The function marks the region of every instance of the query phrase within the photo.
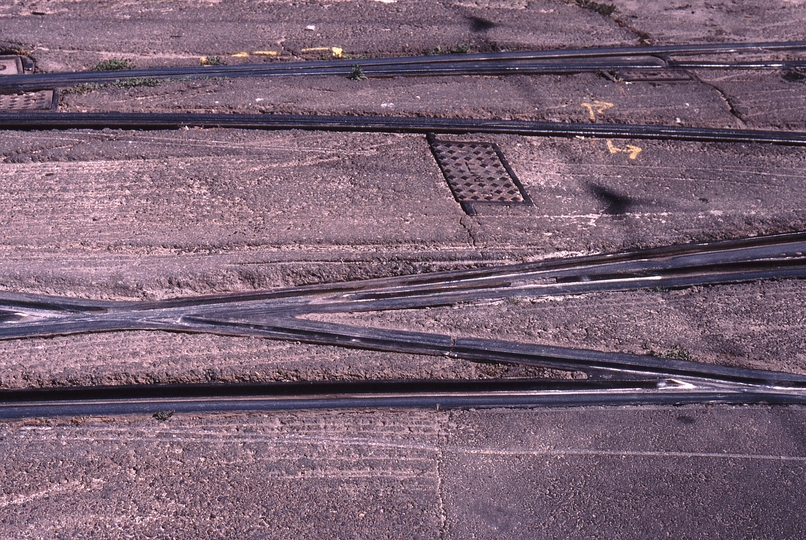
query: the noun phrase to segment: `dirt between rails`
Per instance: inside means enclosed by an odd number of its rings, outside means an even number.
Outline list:
[[[309,77],[223,78],[188,80],[135,80],[123,87],[115,84],[98,86],[82,85],[65,89],[58,109],[64,112],[121,112],[271,114],[372,115],[415,117],[494,119],[558,122],[649,124],[696,127],[806,130],[806,85],[795,71],[770,69],[745,71],[695,70],[691,80],[674,82],[628,82],[610,79],[602,74],[551,75],[461,76],[372,78],[355,82],[344,76]]]

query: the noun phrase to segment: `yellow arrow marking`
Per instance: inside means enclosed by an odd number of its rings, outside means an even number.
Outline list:
[[[628,144],[626,150],[624,151],[629,151],[629,159],[634,160],[642,150],[640,147]]]
[[[636,159],[638,155],[642,152],[642,148],[634,145],[627,144],[625,149],[616,147],[610,140],[607,140],[607,146],[610,154],[622,153],[621,152],[629,154],[629,159],[634,160]]]
[[[596,120],[596,114],[603,114],[605,110],[614,107],[614,103],[605,102],[597,100],[594,100],[592,104],[590,103],[581,103],[582,107],[588,110],[591,122]]]

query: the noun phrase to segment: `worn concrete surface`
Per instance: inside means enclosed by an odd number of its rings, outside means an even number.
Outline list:
[[[741,120],[732,115],[724,99],[712,88],[697,81],[658,84],[614,82],[597,74],[580,74],[572,77],[551,75],[536,77],[519,75],[495,77],[467,77],[390,78],[352,81],[344,77],[309,77],[180,81],[167,82],[157,86],[126,89],[112,86],[95,90],[81,88],[82,93],[67,93],[61,103],[61,110],[68,112],[103,111],[107,110],[139,112],[220,112],[298,114],[372,114],[376,115],[490,118],[568,122],[651,123],[700,127],[741,127]]]
[[[541,259],[564,254],[598,252],[798,230],[803,228],[803,152],[798,148],[757,145],[550,139],[506,136],[443,137],[448,140],[479,139],[499,145],[535,204],[531,207],[478,207],[478,216],[466,216],[452,197],[423,136],[209,130],[171,132],[72,132],[8,133],[2,143],[0,198],[8,209],[2,220],[3,286],[27,291],[112,298],[150,298],[306,284],[483,263]],[[628,144],[640,150],[634,157],[625,152]]]
[[[276,52],[282,57],[318,57],[322,52],[305,53],[305,49],[339,47],[349,55],[376,55],[419,54],[428,49],[466,45],[478,51],[505,48],[538,48],[560,44],[571,46],[635,44],[638,40],[634,33],[590,10],[581,9],[569,2],[546,0],[535,1],[413,0],[382,2],[370,0],[313,2],[259,1],[233,3],[203,0],[148,3],[133,1],[96,1],[75,3],[69,0],[34,2],[20,0],[6,3],[0,10],[0,33],[5,41],[20,42],[33,52],[45,71],[59,71],[89,68],[102,58],[126,56],[142,66],[198,63],[200,56],[219,56],[233,62],[245,61],[232,55],[251,52],[252,61],[274,58],[254,52]]]
[[[4,422],[0,426],[4,466],[0,471],[0,535],[18,538],[490,538],[799,538],[806,456],[803,408],[729,407],[690,406],[677,408],[594,408],[550,410],[296,412],[255,415],[174,416],[166,422],[140,417]]]
[[[483,136],[464,137],[498,144],[536,206],[482,209],[468,217],[454,200],[422,136],[195,130],[161,131],[89,131],[5,132],[0,144],[0,289],[103,299],[154,299],[386,276],[804,229],[803,149],[776,146]],[[28,538],[297,538],[301,537],[588,538],[798,538],[803,525],[804,432],[802,408],[702,407],[678,408],[470,411],[356,411],[174,417],[165,424],[148,417],[36,420],[0,424],[0,536]],[[614,2],[609,17],[569,0],[427,0],[292,2],[10,0],[0,7],[0,50],[24,49],[40,71],[81,70],[109,58],[129,58],[137,67],[197,65],[201,56],[219,56],[228,63],[327,58],[332,46],[355,58],[419,53],[437,47],[485,50],[802,39],[806,4],[800,0],[767,2]],[[595,74],[535,77],[458,77],[352,80],[338,78],[172,81],[153,86],[70,89],[59,110],[421,115],[806,130],[806,86],[800,72],[733,72],[697,70],[692,81],[668,84],[616,82]],[[535,299],[341,318],[362,324],[690,358],[707,362],[805,373],[803,285],[799,280],[710,287]],[[546,373],[432,358],[213,336],[134,332],[0,342],[0,383],[3,387],[158,382],[511,377]]]
[[[606,3],[617,8],[611,16],[648,35],[654,43],[709,42],[731,41],[752,42],[802,40],[802,23],[806,15],[806,2],[802,0],[780,0],[769,2],[757,2],[753,0],[736,0],[713,2],[708,0],[662,1],[648,3],[637,0],[613,0]]]

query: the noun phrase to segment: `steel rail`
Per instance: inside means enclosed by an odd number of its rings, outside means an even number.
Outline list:
[[[604,352],[586,349],[537,345],[528,343],[478,338],[454,338],[447,335],[371,328],[290,318],[267,319],[262,323],[255,320],[225,320],[221,318],[207,319],[202,316],[189,315],[180,319],[179,324],[186,324],[185,332],[203,332],[232,336],[255,337],[368,350],[455,358],[486,363],[501,363],[513,365],[525,365],[574,372],[584,372],[590,380],[602,381],[621,380],[639,380],[655,377],[687,377],[713,381],[751,385],[792,385],[806,389],[806,376],[796,374],[766,370],[741,368],[645,355]],[[169,329],[167,325],[161,328],[153,324],[153,329]],[[175,325],[170,330],[180,330]]]
[[[806,132],[761,130],[703,128],[632,124],[596,124],[528,121],[375,116],[339,116],[317,115],[141,113],[66,113],[35,112],[31,113],[0,113],[0,129],[9,130],[90,129],[122,129],[145,130],[176,129],[188,127],[275,130],[306,130],[323,131],[458,134],[479,133],[553,137],[583,137],[715,142],[769,143],[798,146],[806,145]]]
[[[535,262],[503,265],[333,283],[308,285],[276,290],[212,295],[196,297],[132,302],[102,301],[23,293],[0,292],[0,301],[3,306],[55,312],[102,313],[111,309],[137,311],[157,309],[174,309],[254,302],[303,302],[308,305],[314,297],[320,307],[323,303],[322,298],[330,297],[330,302],[361,301],[406,297],[416,294],[480,291],[504,287],[510,291],[515,290],[513,284],[530,280],[540,283],[549,278],[563,284],[582,284],[599,281],[598,277],[622,276],[627,279],[640,275],[646,277],[652,272],[715,268],[719,265],[752,264],[780,264],[801,259],[806,249],[806,231],[716,241],[681,244],[612,253],[547,259]],[[613,287],[613,279],[609,280],[600,286]],[[527,291],[532,295],[540,293],[541,288]],[[282,309],[291,309],[288,303]]]
[[[806,68],[806,61],[800,60],[781,60],[779,61],[764,61],[730,62],[712,62],[700,61],[696,62],[690,61],[670,61],[663,67],[671,69],[705,69],[709,70],[728,69],[802,69]],[[635,69],[652,69],[650,68],[639,67]]]
[[[419,64],[396,66],[364,66],[360,64],[362,76],[369,78],[461,76],[551,75],[609,72],[616,72],[624,70],[654,72],[668,69],[675,71],[686,69],[740,69],[747,70],[770,69],[806,69],[806,61],[793,61],[723,62],[648,62],[632,63],[623,61],[603,63],[578,62],[554,63],[545,62],[503,61],[494,63],[478,64],[465,63]],[[169,72],[154,70],[133,70],[121,72],[85,72],[61,74],[40,74],[29,76],[9,76],[0,78],[0,93],[12,93],[73,86],[81,84],[115,84],[129,80],[144,79],[168,81],[172,80],[259,77],[297,77],[328,76],[351,77],[354,67],[327,67],[292,70],[284,69],[260,69],[221,71],[216,74],[189,69],[174,68]]]
[[[389,301],[415,302],[401,307],[429,307],[437,305],[445,298],[451,303],[475,299],[478,293],[485,299],[500,298],[517,294],[534,297],[582,290],[603,292],[631,288],[656,287],[667,282],[676,287],[702,282],[733,282],[738,279],[757,279],[798,276],[806,262],[806,231],[721,241],[685,244],[605,254],[542,260],[535,262],[326,284],[302,286],[276,290],[136,302],[98,301],[6,292],[0,293],[0,305],[8,309],[40,310],[54,314],[84,313],[90,316],[114,311],[119,313],[182,310],[201,307],[214,309],[220,304],[227,310],[236,305],[241,309],[253,305],[264,311],[274,305],[281,314],[366,310],[399,309],[401,304],[389,305]]]
[[[139,79],[160,80],[211,79],[217,78],[331,76],[350,77],[356,63],[349,66],[317,66],[304,64],[293,69],[283,65],[270,64],[224,67],[213,69],[200,69],[195,67],[127,70],[123,71],[57,73],[7,76],[0,79],[0,91],[5,93],[74,86],[80,84],[114,84],[122,81]],[[662,61],[656,60],[639,62],[625,60],[605,62],[586,62],[527,61],[518,60],[514,61],[484,62],[448,62],[432,64],[426,62],[397,65],[360,65],[363,77],[382,78],[405,76],[499,75],[518,74],[567,74],[628,69],[632,70],[647,69],[657,70],[666,67]]]
[[[422,408],[438,409],[493,407],[565,407],[572,406],[679,405],[688,403],[767,404],[806,404],[806,392],[802,389],[783,387],[754,387],[720,384],[684,379],[661,379],[642,381],[614,381],[605,383],[588,381],[557,381],[534,379],[499,380],[442,380],[266,383],[260,384],[210,384],[122,386],[0,390],[0,419],[58,416],[85,416],[134,414],[234,412],[319,409],[370,408],[399,409]]]
[[[197,66],[116,71],[97,71],[5,76],[0,81],[0,92],[19,91],[87,84],[112,83],[116,81],[139,78],[168,79],[174,78],[314,75],[347,76],[357,62],[367,75],[384,77],[459,74],[570,73],[624,69],[661,68],[667,63],[672,64],[671,56],[733,54],[755,52],[796,51],[806,49],[806,42],[767,42],[763,43],[728,43],[701,45],[682,45],[639,47],[609,47],[582,49],[504,52],[365,59],[249,64],[230,66]],[[591,59],[643,57],[651,58],[652,64],[631,65],[623,60],[590,63]],[[779,62],[757,62],[752,65],[736,66],[745,69],[781,68]],[[522,63],[522,67],[502,68],[507,63]],[[732,67],[730,62],[719,62],[719,69]],[[717,67],[704,61],[701,68]],[[796,62],[792,66],[802,65]]]

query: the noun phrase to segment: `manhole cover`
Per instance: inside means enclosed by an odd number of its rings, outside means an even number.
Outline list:
[[[456,199],[467,214],[472,215],[476,213],[473,205],[484,204],[519,204],[532,205],[531,201],[498,147],[494,144],[481,142],[447,141],[436,140],[433,136],[429,136],[429,143],[433,153]]]
[[[54,90],[42,90],[44,91],[30,92],[19,94],[0,94],[0,112],[40,111],[53,110],[57,104],[56,94]]]
[[[23,66],[20,57],[16,56],[0,56],[0,76],[5,75],[18,75],[23,73]]]

